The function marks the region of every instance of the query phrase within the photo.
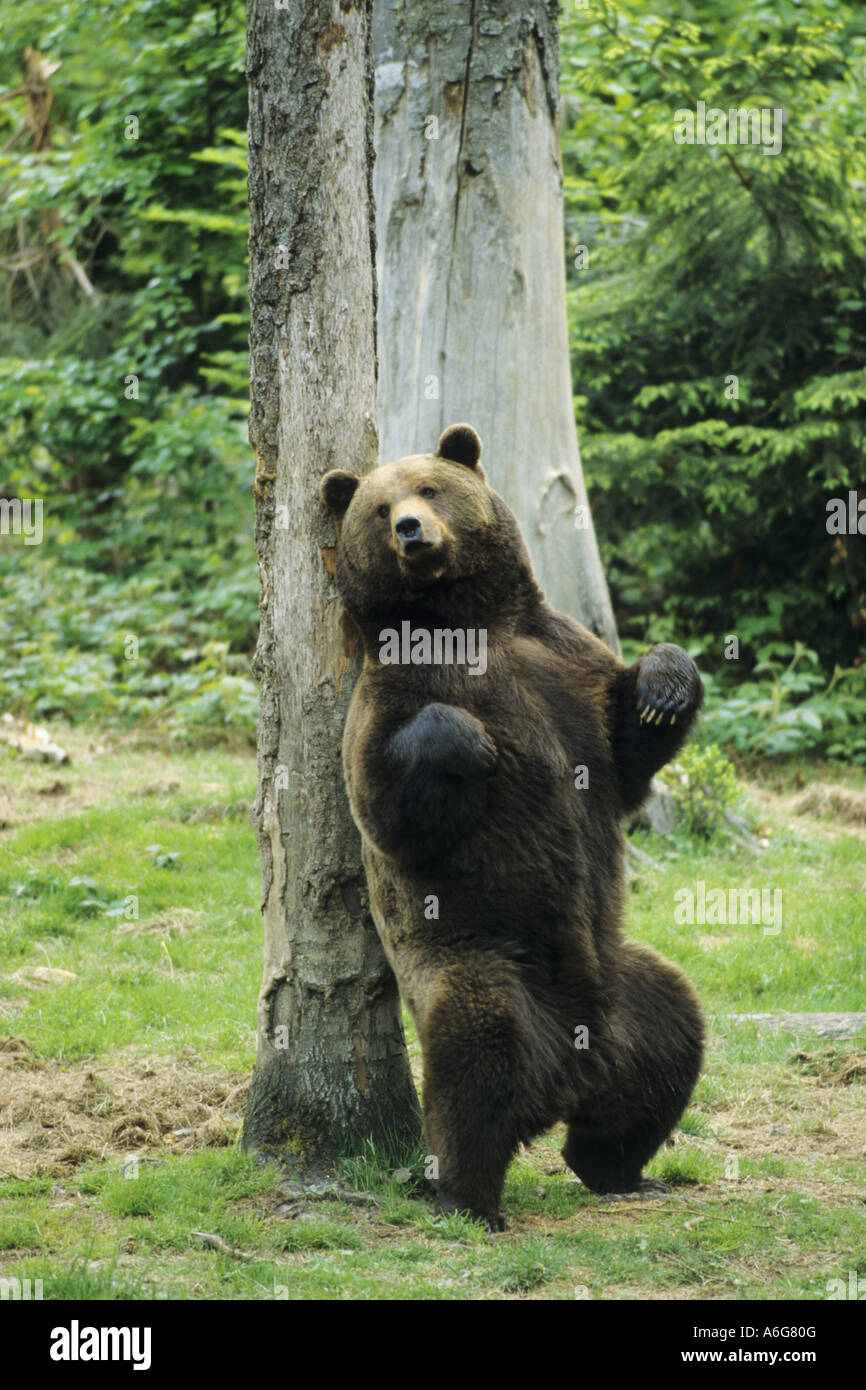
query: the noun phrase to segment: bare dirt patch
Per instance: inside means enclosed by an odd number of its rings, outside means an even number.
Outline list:
[[[832,816],[846,823],[866,828],[866,793],[857,789],[834,784],[814,783],[805,792],[793,799],[792,806],[794,813],[799,815]]]
[[[788,1162],[860,1164],[866,1154],[863,1126],[864,1094],[860,1075],[851,1075],[843,1085],[840,1072],[824,1069],[809,1074],[798,1059],[805,1054],[792,1054],[789,1064],[768,1068],[763,1079],[739,1089],[735,1103],[722,1102],[713,1106],[711,1121],[714,1133],[711,1141],[703,1141],[709,1148],[755,1160],[775,1158]],[[772,1177],[767,1180],[770,1187],[781,1189],[790,1180],[801,1191],[822,1191],[830,1179],[818,1170],[813,1175],[801,1174],[789,1180]],[[863,1054],[850,1053],[840,1054],[854,1061]],[[843,1194],[836,1186],[837,1199]],[[689,1137],[691,1143],[703,1142]]]
[[[866,839],[866,792],[840,785],[814,783],[805,790],[793,794],[779,792],[757,782],[748,781],[745,786],[749,798],[759,810],[769,813],[800,833],[808,835],[813,833],[816,822],[820,825],[822,834],[832,840],[842,831],[848,834],[852,833]]]
[[[135,921],[122,923],[115,928],[115,934],[124,937],[145,935],[167,937],[183,937],[200,925],[201,913],[196,910],[176,907],[163,912],[151,920],[144,922]]]
[[[132,1155],[188,1151],[208,1146],[218,1147],[233,1144],[241,1125],[250,1077],[204,1068],[197,1059],[147,1057],[124,1060],[110,1065],[97,1062],[62,1063],[38,1058],[24,1039],[0,1039],[0,1177],[24,1178],[41,1174],[64,1175],[86,1160],[126,1160]]]
[[[230,786],[222,781],[202,781],[202,770],[196,765],[185,764],[186,786],[176,777],[177,765],[164,741],[151,748],[138,731],[128,734],[110,730],[102,732],[59,724],[50,730],[69,755],[69,763],[59,768],[25,759],[15,750],[0,742],[0,831],[10,831],[38,821],[76,815],[95,806],[104,806],[146,798],[171,798],[190,791],[219,800],[220,813],[213,819],[244,818],[249,805],[227,801]],[[243,750],[253,767],[253,750]]]
[[[834,1048],[826,1048],[814,1053],[799,1052],[793,1057],[806,1074],[817,1076],[823,1084],[840,1085],[850,1085],[857,1081],[866,1080],[866,1052],[862,1051],[844,1053]]]

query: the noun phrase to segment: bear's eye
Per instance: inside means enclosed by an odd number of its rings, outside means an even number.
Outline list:
[[[378,507],[377,512],[378,516],[382,518],[388,517],[390,510],[389,505],[383,504]]]
[[[436,489],[429,486],[425,486],[420,489],[420,496],[427,499],[435,497],[436,493]]]

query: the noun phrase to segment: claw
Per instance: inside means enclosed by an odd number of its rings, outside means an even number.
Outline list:
[[[671,716],[671,726],[673,726],[676,722],[676,718],[677,716],[675,714]]]

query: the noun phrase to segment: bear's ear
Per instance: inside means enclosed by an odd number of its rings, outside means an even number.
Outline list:
[[[325,474],[320,484],[320,495],[323,502],[330,512],[339,518],[343,517],[359,484],[360,480],[356,475],[346,470],[336,469]]]
[[[435,456],[460,464],[476,471],[484,476],[480,463],[482,445],[479,435],[469,424],[454,424],[446,429],[440,437]]]

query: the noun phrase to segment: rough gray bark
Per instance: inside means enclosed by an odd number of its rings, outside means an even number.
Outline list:
[[[558,50],[555,2],[541,0],[375,0],[374,39],[376,74],[376,207],[379,253],[379,421],[383,459],[432,449],[443,427],[460,420],[473,424],[482,436],[487,474],[520,519],[543,588],[554,606],[575,615],[618,651],[618,638],[587,504],[574,421],[566,318],[562,199],[558,125]]]
[[[398,994],[368,911],[358,832],[350,820],[339,750],[354,670],[344,652],[329,565],[333,563],[334,530],[318,499],[322,473],[339,464],[364,472],[377,461],[374,243],[370,177],[372,110],[369,3],[348,7],[339,0],[294,0],[282,10],[271,0],[250,0],[248,24],[251,349],[251,439],[256,455],[256,535],[261,587],[261,629],[254,668],[260,682],[259,789],[253,815],[261,855],[265,959],[259,1006],[258,1059],[246,1115],[244,1147],[292,1159],[303,1172],[321,1171],[349,1138],[414,1140],[421,1128],[405,1047]]]

